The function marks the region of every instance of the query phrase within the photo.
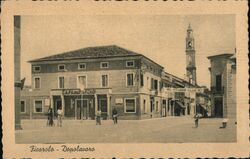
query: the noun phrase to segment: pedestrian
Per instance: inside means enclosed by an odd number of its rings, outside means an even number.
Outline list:
[[[96,125],[101,125],[101,110],[97,110],[96,115]]]
[[[199,116],[198,114],[195,114],[194,118],[195,124],[195,128],[198,128]]]
[[[118,113],[115,107],[114,107],[112,111],[113,120],[114,124],[117,124],[117,121]]]
[[[60,127],[62,127],[62,113],[63,115],[62,107],[60,106],[57,111],[57,117],[58,121],[57,125]]]
[[[47,125],[49,126],[53,126],[54,125],[53,118],[53,111],[51,107],[49,107],[48,112],[47,116],[48,114],[48,118]]]

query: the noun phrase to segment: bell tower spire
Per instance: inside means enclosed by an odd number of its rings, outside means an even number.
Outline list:
[[[190,22],[187,30],[186,41],[186,72],[187,78],[191,84],[196,85],[196,72],[195,55],[195,47],[194,42],[193,31],[191,27]]]

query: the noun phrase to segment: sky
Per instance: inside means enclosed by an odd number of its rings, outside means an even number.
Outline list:
[[[213,55],[225,53],[234,53],[236,48],[235,33],[235,15],[106,15],[58,16],[21,16],[21,77],[26,79],[25,85],[31,85],[31,65],[28,61],[34,59],[48,56],[82,48],[93,46],[116,45],[124,48],[144,55],[163,66],[166,72],[173,74],[179,77],[183,78],[186,73],[186,60],[185,45],[186,31],[189,24],[193,30],[193,35],[195,39],[197,84],[200,85],[210,86],[210,75],[209,71],[210,63],[207,57]]]

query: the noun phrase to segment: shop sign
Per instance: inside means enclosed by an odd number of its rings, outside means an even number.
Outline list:
[[[45,100],[45,106],[49,106],[50,104],[50,99],[48,98],[46,99]]]
[[[168,92],[172,91],[173,92],[194,92],[198,93],[199,91],[199,93],[203,92],[201,88],[165,88],[165,91]]]
[[[95,90],[93,89],[86,89],[82,90],[78,89],[64,89],[63,92],[64,95],[83,95],[81,94],[86,95],[91,95],[95,94]]]
[[[123,104],[123,99],[121,98],[116,98],[115,101],[116,104]]]

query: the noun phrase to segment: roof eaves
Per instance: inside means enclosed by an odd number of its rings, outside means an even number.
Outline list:
[[[235,55],[230,53],[226,53],[224,54],[220,54],[206,57],[209,59],[222,57],[226,57],[227,58],[232,56]]]
[[[108,58],[112,58],[127,57],[142,56],[141,54],[137,54],[132,55],[126,55],[114,56],[98,57],[76,57],[66,58],[50,59],[44,59],[40,58],[42,59],[38,59],[27,61],[30,63],[40,62],[49,61],[59,61],[63,60],[61,61],[69,60],[84,59],[95,59]]]

